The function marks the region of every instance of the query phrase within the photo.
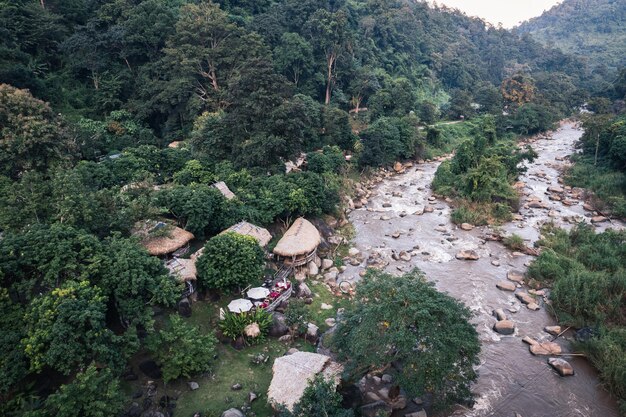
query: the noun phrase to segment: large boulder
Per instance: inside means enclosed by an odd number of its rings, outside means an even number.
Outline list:
[[[560,346],[553,342],[542,342],[544,343],[531,344],[529,347],[530,352],[534,355],[541,355],[545,356],[556,355],[561,354],[562,351]]]
[[[479,259],[479,256],[477,252],[473,250],[463,250],[456,254],[456,259],[463,260],[470,260],[474,261]]]
[[[318,274],[319,272],[319,268],[317,264],[314,262],[312,261],[308,263],[307,267],[308,269],[308,273],[310,276],[314,276]]]
[[[495,323],[494,328],[495,331],[503,335],[510,335],[514,333],[515,329],[515,325],[512,321],[508,320],[502,320]]]
[[[303,298],[308,298],[312,297],[312,292],[308,286],[305,282],[303,282],[299,284],[298,289],[298,297]]]
[[[558,372],[560,376],[570,376],[574,375],[574,370],[572,366],[568,362],[563,359],[559,358],[548,358],[548,364],[554,368]]]
[[[284,314],[277,312],[273,312],[272,317],[273,321],[268,334],[272,337],[280,337],[286,335],[289,331]]]
[[[316,375],[321,374],[328,381],[333,381],[335,388],[339,383],[339,378],[343,370],[341,365],[332,361],[330,357],[316,353],[306,352],[295,352],[295,353],[277,358],[275,359],[272,370],[273,376],[268,392],[268,401],[272,406],[277,407],[282,404],[289,410],[293,410],[293,406],[300,400],[310,380],[314,379]]]

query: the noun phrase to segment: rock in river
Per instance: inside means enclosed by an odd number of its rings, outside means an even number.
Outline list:
[[[497,332],[503,335],[510,335],[514,333],[515,329],[515,325],[512,321],[508,320],[502,320],[497,322],[496,322],[493,328]]]
[[[572,366],[568,362],[563,359],[559,358],[548,358],[548,364],[554,368],[562,377],[566,376],[570,376],[574,375],[574,370]]]
[[[508,281],[503,281],[496,283],[496,287],[501,290],[506,291],[515,291],[516,289],[516,284],[512,282]]]
[[[477,252],[473,250],[463,250],[456,254],[456,259],[463,260],[472,260],[474,261],[479,259],[479,256]]]
[[[562,330],[561,327],[562,326],[546,326],[544,329],[546,332],[552,335],[556,336],[560,334]]]
[[[474,227],[474,226],[468,223],[462,223],[460,226],[461,229],[465,231],[469,231],[473,229]]]
[[[560,354],[562,352],[561,348],[557,343],[551,342],[542,342],[544,343],[539,343],[528,346],[530,351],[533,355],[542,355],[547,356]]]
[[[520,271],[512,270],[507,273],[507,279],[519,283],[523,282],[524,278],[524,273]]]
[[[535,303],[535,299],[527,293],[525,292],[517,292],[519,293],[515,294],[517,298],[525,304],[528,304]]]

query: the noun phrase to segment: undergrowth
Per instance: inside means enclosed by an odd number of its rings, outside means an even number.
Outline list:
[[[528,273],[530,277],[544,284],[552,287],[551,297],[554,313],[560,323],[578,328],[590,327],[594,336],[589,339],[577,341],[576,347],[584,352],[598,370],[607,388],[620,400],[622,412],[626,410],[626,231],[608,230],[597,235],[590,225],[580,225],[570,232],[550,226],[543,230],[544,238],[537,243],[544,248],[542,252],[529,268]]]

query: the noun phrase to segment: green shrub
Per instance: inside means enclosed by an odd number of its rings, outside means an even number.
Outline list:
[[[626,231],[610,230],[597,234],[590,225],[579,225],[569,233],[553,227],[547,227],[542,230],[544,238],[538,243],[545,248],[541,254],[531,265],[528,272],[531,277],[552,284],[551,301],[559,322],[572,326],[581,327],[591,326],[599,331],[599,335],[587,341],[579,343],[578,347],[584,351],[598,369],[609,390],[613,392],[622,402],[622,409],[626,408],[626,312],[624,308],[626,296]]]
[[[210,363],[214,356],[217,340],[213,333],[201,333],[197,327],[186,323],[179,315],[170,315],[168,326],[149,338],[147,344],[149,350],[153,352],[163,372],[163,379],[167,382],[182,376],[187,377],[200,373],[208,371],[211,367]]]
[[[229,312],[224,313],[224,319],[220,321],[219,326],[223,335],[233,340],[235,340],[241,336],[242,336],[247,344],[256,344],[265,340],[273,321],[272,316],[270,313],[263,309],[257,309],[251,312],[238,314]],[[258,337],[252,338],[246,336],[244,332],[245,327],[254,323],[258,324],[261,333]]]
[[[342,396],[336,392],[334,381],[332,379],[328,381],[322,376],[318,374],[308,385],[299,401],[294,405],[292,413],[284,407],[280,412],[279,417],[311,417],[315,416],[334,417],[353,417],[355,413],[351,409],[343,409],[341,405],[342,401]]]
[[[503,244],[508,248],[515,251],[521,251],[525,249],[526,247],[523,238],[516,234],[507,237],[503,239]]]
[[[307,330],[307,326],[310,319],[310,312],[303,299],[291,299],[285,312],[285,321],[290,330],[292,337]]]
[[[454,210],[451,215],[451,221],[456,224],[468,223],[475,225],[484,225],[488,223],[488,219],[484,216],[484,212],[480,212],[471,208],[466,204],[462,204]]]
[[[599,370],[601,378],[607,387],[617,398],[621,399],[621,411],[626,410],[626,329],[622,328],[602,329],[599,336],[591,339],[578,345],[587,355],[596,368]]]
[[[202,255],[198,258],[197,267],[198,283],[203,288],[226,291],[246,286],[259,280],[262,276],[264,268],[264,255],[256,240],[249,236],[244,236],[233,232],[229,232],[212,237],[206,244]]]

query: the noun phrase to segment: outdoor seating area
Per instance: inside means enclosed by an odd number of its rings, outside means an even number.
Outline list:
[[[268,279],[261,287],[257,287],[251,288],[245,291],[246,298],[242,298],[236,299],[230,302],[227,307],[230,312],[235,313],[246,313],[258,308],[271,312],[275,310],[282,302],[287,300],[291,297],[293,289],[292,284],[288,277],[293,272],[291,268],[283,268],[276,273],[272,279]]]
[[[298,267],[307,264],[315,258],[317,252],[317,248],[321,242],[321,235],[315,226],[304,218],[298,218],[287,231],[276,245],[273,251],[278,261],[286,265],[293,267]]]

